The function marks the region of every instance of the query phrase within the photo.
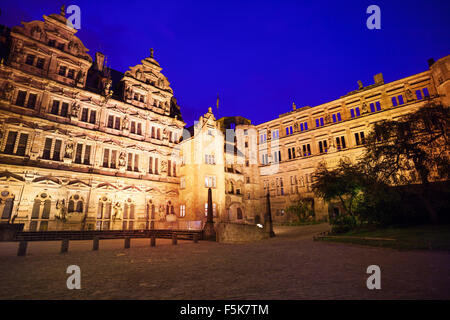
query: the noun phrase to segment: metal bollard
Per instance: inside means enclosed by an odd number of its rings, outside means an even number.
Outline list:
[[[124,244],[124,248],[126,249],[130,248],[130,246],[131,238],[129,237],[125,237]]]
[[[153,234],[150,239],[151,241],[150,240],[150,245],[151,247],[155,247],[156,245],[156,238]]]
[[[198,243],[198,237],[199,239],[198,233],[194,233],[193,236],[193,241],[194,243]]]
[[[61,243],[61,249],[60,253],[67,253],[69,248],[69,239],[63,239]]]
[[[27,247],[28,243],[27,241],[20,241],[19,244],[18,249],[17,256],[26,256]]]
[[[99,237],[94,237],[93,240],[93,248],[92,250],[94,251],[98,251],[99,249]]]
[[[172,245],[177,245],[177,234],[173,233],[172,236]]]

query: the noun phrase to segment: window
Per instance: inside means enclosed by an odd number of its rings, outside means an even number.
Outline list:
[[[316,127],[319,127],[324,126],[324,118],[322,117],[318,118],[316,118]]]
[[[205,187],[210,188],[215,188],[216,186],[216,177],[214,176],[205,176]]]
[[[308,130],[308,126],[307,122],[302,122],[304,123],[300,123],[300,131],[304,131]]]
[[[339,137],[336,137],[336,146],[337,150],[345,149],[346,148],[345,137],[343,136]]]
[[[45,61],[46,60],[42,58],[38,58],[36,65],[37,68],[42,69],[44,68]]]
[[[74,76],[75,70],[71,69],[69,69],[67,74],[67,78],[74,79]]]
[[[261,144],[265,142],[266,142],[267,138],[266,133],[261,133],[260,136],[260,142]]]
[[[27,105],[27,109],[28,108],[34,109],[35,107],[36,102],[37,98],[37,94],[30,93],[28,97]]]
[[[286,128],[286,135],[290,135],[293,134],[293,127],[291,126],[287,127]]]
[[[181,189],[185,189],[186,188],[186,184],[185,177],[181,177],[180,180],[180,187]]]
[[[94,124],[96,123],[96,110],[90,110],[90,112],[89,123]]]
[[[276,178],[277,195],[284,195],[284,190],[283,181],[281,177],[280,178]]]
[[[19,90],[16,101],[16,105],[21,106],[25,106],[25,102],[27,93],[26,91]]]
[[[274,151],[273,154],[273,163],[279,163],[281,160],[281,151]]]
[[[303,156],[310,156],[311,154],[311,149],[310,144],[306,144],[302,146]]]
[[[118,130],[120,130],[120,126],[121,126],[120,120],[121,120],[119,116],[109,115],[108,118],[107,122],[107,126],[108,128],[112,128]]]
[[[82,143],[77,143],[75,151],[75,157],[74,162],[78,164],[82,164],[89,165],[90,163],[91,147],[90,145],[86,145]]]
[[[35,56],[33,55],[29,55],[31,54],[27,55],[25,63],[29,65],[34,65]]]
[[[215,159],[214,155],[211,155],[205,154],[205,164],[215,164]]]
[[[295,147],[291,147],[293,148],[289,148],[288,151],[288,158],[290,159],[294,159],[295,157]]]
[[[185,217],[186,213],[186,206],[184,205],[180,205],[180,217]]]
[[[3,152],[7,154],[15,154],[21,156],[25,156],[25,153],[28,141],[29,135],[26,133],[20,133],[19,139],[17,139],[18,135],[19,135],[18,132],[13,131],[9,131],[8,134]]]
[[[83,108],[82,111],[81,118],[80,120],[84,122],[87,122],[88,120],[88,113],[89,109],[85,108]]]
[[[50,138],[46,138],[45,140],[43,153],[42,158],[44,159],[57,161],[61,161],[62,140]]]
[[[128,171],[132,171],[139,172],[139,155],[134,153],[128,153],[127,164],[127,169]]]
[[[104,149],[103,166],[103,167],[107,168],[111,168],[113,169],[117,168],[117,158],[118,154],[117,150]]]
[[[342,113],[338,112],[334,114],[332,114],[332,118],[333,122],[334,123],[342,121],[341,114]]]
[[[326,153],[327,151],[327,140],[321,140],[323,141],[319,141],[319,152],[322,153]]]
[[[364,132],[354,133],[355,137],[356,145],[358,146],[364,144],[365,142]]]
[[[381,110],[381,106],[379,101],[374,102],[376,103],[370,103],[370,108],[371,112],[381,111],[379,110]]]
[[[350,109],[350,112],[351,118],[359,117],[360,115],[360,109],[359,107],[355,107],[355,108]]]
[[[292,176],[290,177],[291,187],[291,194],[298,194],[298,183],[297,176]]]
[[[273,130],[272,133],[272,138],[274,139],[278,139],[279,137],[279,130],[277,129],[275,130]]]
[[[404,104],[403,96],[401,95],[397,96],[395,96],[391,98],[392,103],[394,107],[398,105],[400,105]]]
[[[430,96],[428,88],[427,89],[426,87],[422,89],[424,97],[427,98],[431,97]]]
[[[263,153],[262,155],[261,153],[261,162],[263,165],[267,165],[269,163],[268,160],[268,155],[267,153]]]
[[[66,75],[66,70],[68,69],[64,66],[60,66],[59,71],[59,75],[64,76]]]
[[[216,214],[216,203],[213,203],[213,215],[215,218]],[[208,212],[208,203],[205,203],[205,216],[207,216]]]
[[[51,114],[58,115],[65,117],[67,117],[68,113],[68,103],[64,102],[60,103],[61,102],[57,100],[53,100],[53,103],[50,112]],[[61,104],[61,109],[60,107]]]
[[[88,108],[83,108],[82,111],[81,118],[80,120],[84,122],[89,122],[87,123],[95,124],[96,122],[96,110],[92,110]],[[108,120],[109,122],[109,119]]]

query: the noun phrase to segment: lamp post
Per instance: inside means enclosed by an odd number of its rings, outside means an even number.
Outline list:
[[[268,223],[268,230],[270,237],[275,237],[275,234],[273,230],[273,225],[271,212],[270,199],[270,194],[268,191],[267,196],[267,210],[265,220],[266,226]]]
[[[205,241],[206,240],[213,241],[216,241],[216,233],[214,229],[213,214],[212,192],[211,188],[208,188],[208,199],[207,216],[207,220],[205,224],[203,232]]]

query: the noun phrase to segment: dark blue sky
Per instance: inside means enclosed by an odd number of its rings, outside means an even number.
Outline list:
[[[209,106],[215,107],[217,92],[220,96],[220,106],[218,111],[214,108],[217,117],[239,115],[249,118],[256,124],[276,118],[281,113],[290,111],[293,100],[299,106],[320,104],[337,98],[357,88],[357,80],[362,80],[364,85],[373,84],[373,74],[382,72],[386,82],[427,70],[427,58],[437,58],[450,54],[450,1],[437,0],[421,1],[243,1],[117,1],[66,1],[66,5],[75,4],[81,8],[81,29],[77,34],[93,56],[97,50],[106,53],[110,67],[123,72],[149,55],[149,48],[155,48],[155,56],[169,80],[180,104],[185,121],[190,124],[206,111]],[[1,13],[0,23],[10,26],[19,25],[21,21],[42,19],[42,14],[58,13],[62,1],[28,0],[10,1],[0,0]],[[381,7],[381,30],[367,30],[366,25],[366,9],[371,3]]]

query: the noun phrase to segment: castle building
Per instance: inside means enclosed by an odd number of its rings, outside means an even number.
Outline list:
[[[319,163],[324,162],[332,168],[345,156],[355,162],[364,150],[364,141],[373,123],[386,119],[398,119],[431,101],[450,105],[450,55],[429,64],[429,69],[418,74],[385,84],[381,73],[374,77],[375,83],[365,87],[359,82],[359,88],[337,99],[318,106],[297,108],[270,121],[257,125],[242,117],[215,118],[211,108],[192,127],[186,128],[169,82],[151,50],[150,55],[124,73],[108,68],[104,54],[96,52],[94,62],[82,42],[75,36],[76,30],[67,25],[65,15],[61,13],[44,16],[44,21],[26,22],[21,26],[0,29],[0,222],[24,223],[26,230],[86,230],[172,228],[201,228],[206,219],[208,187],[212,190],[214,215],[216,220],[246,223],[263,223],[266,210],[266,194],[270,194],[274,222],[285,222],[291,219],[285,209],[300,199],[307,200],[317,219],[327,219],[329,215],[339,211],[339,205],[325,203],[315,197],[311,190],[312,176]]]
[[[178,214],[179,202],[178,162],[173,151],[182,134],[184,123],[168,80],[161,72],[162,69],[152,54],[123,74],[106,67],[104,54],[96,53],[94,62],[82,42],[75,36],[76,30],[67,26],[64,13],[44,16],[44,21],[32,21],[3,32],[3,47],[7,47],[0,63],[0,128],[1,132],[0,147],[0,209],[2,222],[25,223],[25,230],[100,229],[142,229],[154,227],[157,222]]]

